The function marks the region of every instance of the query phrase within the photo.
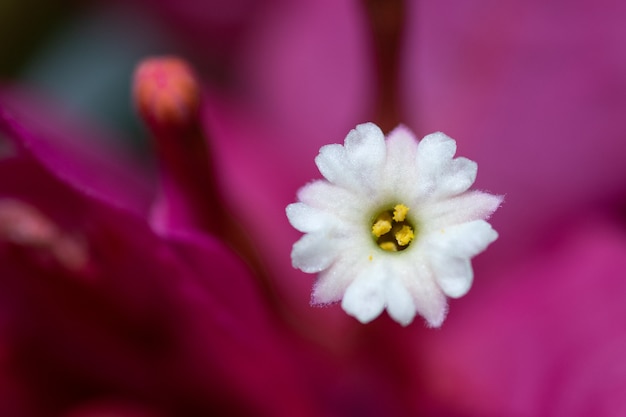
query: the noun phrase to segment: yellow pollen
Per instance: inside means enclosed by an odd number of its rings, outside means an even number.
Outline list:
[[[409,208],[403,204],[399,204],[394,207],[393,218],[393,220],[397,222],[401,222],[405,220],[408,212]]]
[[[379,246],[380,248],[386,251],[390,251],[394,252],[397,251],[397,246],[392,242],[383,242],[379,244]]]
[[[391,222],[384,220],[378,220],[372,227],[372,233],[377,237],[379,237],[387,233],[391,230],[392,227]]]
[[[372,232],[377,238],[391,231],[392,227],[392,219],[390,214],[386,212],[382,212],[376,219],[372,227]]]
[[[403,204],[397,204],[392,208],[381,212],[374,218],[372,226],[372,235],[377,245],[383,250],[393,252],[405,250],[415,238],[415,232],[413,224],[407,218],[409,207]]]
[[[413,230],[410,226],[406,225],[403,225],[401,229],[395,233],[395,237],[397,242],[400,246],[405,246],[407,245],[413,240],[415,236]]]

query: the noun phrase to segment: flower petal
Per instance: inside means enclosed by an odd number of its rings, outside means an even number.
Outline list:
[[[359,124],[355,129],[349,132],[345,140],[345,148],[348,159],[352,167],[359,175],[365,184],[374,185],[380,180],[380,174],[379,170],[386,158],[386,146],[384,134],[379,127],[372,123]]]
[[[448,171],[440,181],[437,189],[435,195],[441,195],[445,196],[454,195],[467,191],[469,189],[476,179],[477,173],[477,163],[468,159],[463,157],[452,159],[447,168]]]
[[[294,203],[287,206],[286,211],[287,216],[292,226],[299,231],[304,233],[317,231],[337,225],[337,221],[334,216],[326,212],[303,203]]]
[[[425,136],[418,145],[417,166],[420,178],[419,186],[421,196],[435,195],[440,196],[449,196],[464,192],[474,183],[477,172],[477,167],[476,163],[465,158],[453,159],[456,149],[456,142],[445,134],[438,132]]]
[[[399,195],[414,194],[416,190],[406,188],[418,184],[418,178],[415,163],[417,155],[418,141],[410,130],[401,125],[395,129],[388,135],[387,144],[387,162],[385,168],[384,175],[385,187],[393,197]]]
[[[465,295],[472,285],[473,273],[469,259],[482,251],[497,238],[498,234],[491,228],[490,224],[482,220],[478,220],[443,229],[434,236],[429,237],[431,247],[429,251],[430,262],[435,274],[436,280],[445,294],[451,297],[459,297]]]
[[[342,301],[342,307],[348,314],[353,316],[362,323],[368,323],[380,315],[385,307],[386,298],[385,281],[386,281],[382,264],[377,263],[366,268],[347,289]]]
[[[434,250],[441,254],[446,254],[452,257],[472,257],[485,250],[488,245],[497,239],[498,233],[492,228],[490,224],[483,220],[476,220],[442,229],[438,232],[436,236],[429,236],[429,240]]]
[[[426,324],[430,327],[437,328],[441,326],[448,312],[448,305],[447,300],[443,292],[439,291],[429,286],[423,288],[423,292],[418,293],[418,300],[415,302],[418,313],[426,320]]]
[[[445,199],[432,202],[426,202],[421,205],[418,214],[429,221],[423,225],[427,230],[439,230],[444,227],[476,220],[488,218],[501,204],[504,197],[490,194],[478,191],[469,191],[460,195]]]
[[[327,233],[309,233],[301,237],[294,245],[291,253],[292,263],[294,267],[298,268],[307,273],[314,273],[319,272],[325,269],[335,260],[338,255],[336,248],[340,243],[340,239],[336,238],[329,238]]]
[[[465,258],[433,257],[432,264],[437,281],[443,292],[450,297],[457,298],[466,294],[471,287],[473,280],[473,272],[469,259]]]
[[[410,324],[413,320],[416,314],[416,308],[412,296],[400,280],[395,277],[390,279],[386,288],[386,307],[389,314],[394,320],[404,326]]]
[[[323,146],[315,160],[317,166],[324,177],[332,183],[354,190],[360,190],[364,188],[375,191],[380,180],[379,169],[385,161],[386,155],[386,147],[384,135],[380,129],[372,123],[364,123],[350,131],[345,140],[345,145],[334,144]]]
[[[358,262],[358,256],[353,256],[356,251],[352,251],[340,257],[331,265],[325,270],[319,273],[318,278],[314,286],[312,296],[312,304],[317,305],[327,304],[340,301],[345,293],[347,288],[354,280],[362,266]]]
[[[319,153],[315,159],[315,162],[320,172],[326,179],[332,183],[340,185],[345,185],[346,178],[344,176],[346,168],[346,152],[344,147],[339,144],[329,144],[321,147]]]
[[[364,197],[322,180],[318,180],[308,184],[298,191],[298,199],[309,206],[315,208],[332,213],[337,217],[348,222],[355,222],[355,213],[360,212],[362,208],[367,206],[367,201]]]
[[[396,274],[402,277],[404,285],[412,296],[417,313],[424,317],[429,327],[439,327],[443,322],[447,313],[447,301],[445,296],[435,281],[433,272],[426,263],[423,255],[416,259],[407,259],[396,267]]]

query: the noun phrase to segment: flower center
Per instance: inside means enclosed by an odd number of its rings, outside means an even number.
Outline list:
[[[372,233],[378,246],[383,250],[392,252],[401,251],[407,248],[413,240],[415,236],[413,225],[406,219],[409,208],[403,204],[397,204],[392,209],[383,211],[376,216],[372,224]]]

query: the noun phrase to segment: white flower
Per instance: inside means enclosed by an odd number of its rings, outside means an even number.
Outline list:
[[[467,191],[476,178],[477,164],[463,157],[453,158],[456,151],[456,142],[442,133],[433,133],[418,141],[407,128],[399,126],[386,137],[375,124],[367,123],[358,126],[347,135],[344,145],[334,144],[322,147],[315,161],[325,180],[316,180],[298,191],[299,202],[289,205],[286,210],[290,223],[305,235],[294,244],[291,256],[293,266],[307,273],[319,273],[312,295],[312,304],[326,304],[342,300],[343,309],[363,323],[373,320],[385,309],[392,318],[403,325],[410,324],[418,312],[431,327],[441,326],[447,311],[447,297],[460,297],[467,293],[473,281],[470,259],[485,249],[498,235],[484,219],[490,216],[502,202],[502,197],[476,191]]]

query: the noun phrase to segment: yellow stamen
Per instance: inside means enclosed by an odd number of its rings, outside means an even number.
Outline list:
[[[405,246],[407,245],[413,240],[415,236],[412,228],[411,227],[407,225],[403,225],[401,229],[395,233],[395,238],[399,246]]]
[[[383,242],[379,244],[379,246],[380,248],[386,251],[390,251],[394,252],[398,250],[397,246],[392,242]]]
[[[390,231],[392,227],[391,222],[383,220],[378,220],[372,227],[372,233],[377,237],[379,237],[389,232]]]
[[[399,204],[394,207],[393,218],[394,222],[400,222],[405,221],[407,215],[409,210],[409,208],[403,204]]]
[[[379,215],[376,220],[372,227],[372,232],[377,238],[387,233],[392,229],[391,217],[388,212],[384,212]]]
[[[415,237],[415,232],[413,224],[407,218],[409,207],[403,204],[396,204],[393,208],[380,212],[375,218],[372,225],[372,234],[375,239],[376,243],[382,250],[394,252],[406,250]]]

